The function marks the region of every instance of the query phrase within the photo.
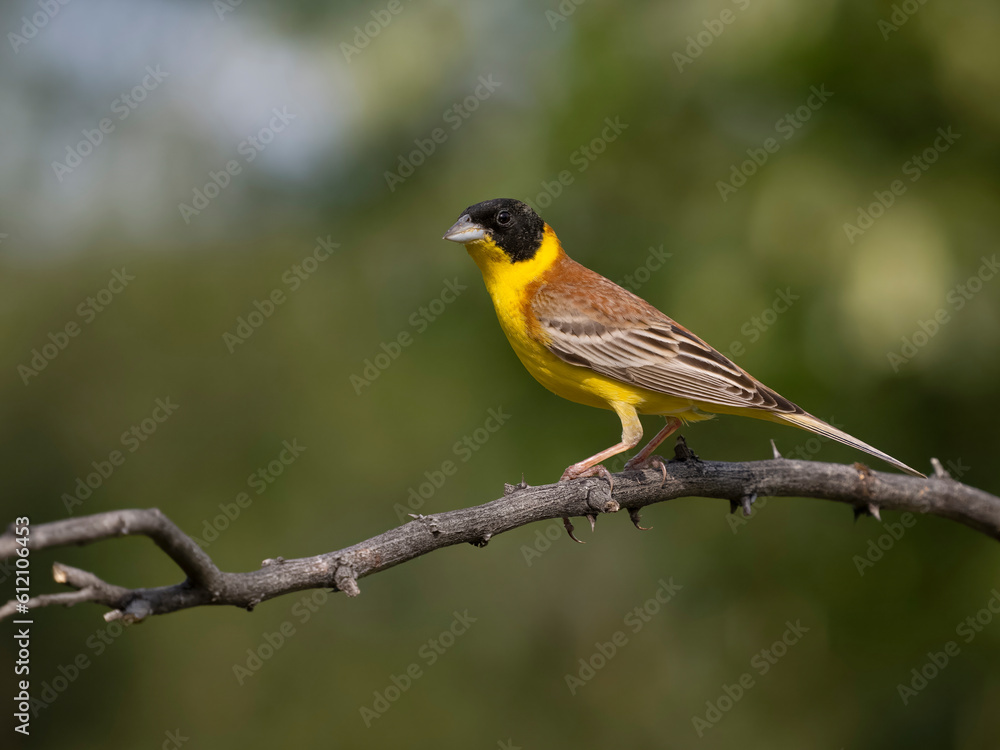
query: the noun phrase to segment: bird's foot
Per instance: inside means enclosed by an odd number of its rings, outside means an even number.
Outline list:
[[[659,454],[646,457],[636,456],[625,464],[625,470],[635,471],[650,468],[660,470],[662,477],[661,486],[666,482],[667,476],[667,472],[666,465],[663,458]]]
[[[612,474],[607,468],[600,464],[594,466],[586,467],[579,464],[574,464],[566,469],[561,476],[560,481],[568,481],[580,478],[598,476],[607,480],[609,484],[609,492],[613,491],[614,482]]]
[[[574,464],[566,469],[559,481],[569,481],[580,478],[597,476],[607,480],[609,487],[609,498],[614,486],[614,481],[611,472],[603,465],[586,466],[579,464]],[[584,543],[573,534],[574,527],[568,516],[562,518],[563,522],[569,537],[579,543]],[[599,511],[604,512],[613,512],[618,510],[618,505],[613,499],[609,499]],[[596,528],[596,515],[587,513],[586,517],[590,523],[592,531]]]

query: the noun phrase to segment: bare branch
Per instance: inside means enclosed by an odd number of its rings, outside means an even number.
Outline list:
[[[928,479],[872,471],[860,463],[852,466],[782,459],[737,463],[701,462],[679,440],[676,460],[668,462],[665,479],[659,468],[614,475],[614,500],[605,480],[591,478],[543,486],[506,485],[504,497],[482,505],[425,516],[344,549],[307,558],[264,560],[259,570],[242,573],[220,572],[205,552],[158,509],[114,511],[32,526],[29,545],[31,551],[88,543],[125,535],[149,536],[188,575],[184,583],[148,589],[127,589],[107,583],[89,572],[56,563],[53,568],[54,579],[77,590],[32,598],[28,608],[91,601],[111,608],[104,618],[136,620],[201,605],[231,605],[251,610],[262,601],[304,589],[329,588],[354,596],[360,593],[357,580],[443,547],[464,543],[483,546],[495,535],[538,521],[571,516],[589,516],[626,509],[637,527],[639,508],[680,497],[694,496],[727,499],[733,509],[748,512],[756,496],[820,498],[850,505],[856,513],[878,516],[881,510],[907,511],[950,518],[1000,541],[1000,498],[950,479],[935,461],[935,475]],[[0,537],[0,559],[14,556],[16,547],[12,528]],[[16,611],[14,601],[0,607],[0,619]]]

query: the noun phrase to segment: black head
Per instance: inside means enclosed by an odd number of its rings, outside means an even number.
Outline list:
[[[487,237],[505,252],[512,262],[532,259],[542,243],[545,223],[527,204],[517,200],[503,198],[482,202],[469,207],[463,213],[459,220],[445,235],[445,239],[467,243]]]

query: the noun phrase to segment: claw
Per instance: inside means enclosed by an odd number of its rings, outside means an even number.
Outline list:
[[[661,483],[661,487],[666,483],[667,475],[667,469],[663,459],[657,455],[653,455],[642,461],[631,460],[625,464],[625,470],[642,470],[647,468],[660,469],[662,477]]]
[[[614,486],[613,476],[609,470],[601,464],[596,465],[583,470],[571,471],[572,467],[566,469],[561,477],[560,481],[567,481],[579,478],[596,476],[603,478],[609,482],[609,493],[613,492]]]
[[[593,533],[596,529],[596,516],[591,514],[587,514],[586,517],[590,523],[592,531]]]
[[[638,509],[629,508],[628,510],[630,518],[634,526],[639,530],[649,530],[653,527],[644,527],[640,525],[640,515]]]
[[[576,537],[573,532],[575,528],[571,522],[569,517],[563,517],[562,519],[566,530],[569,537],[575,542],[583,544],[584,542]]]

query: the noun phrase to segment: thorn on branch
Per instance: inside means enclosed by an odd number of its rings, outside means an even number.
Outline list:
[[[640,524],[641,518],[638,509],[633,508],[629,508],[628,510],[631,521],[635,527],[639,530],[649,530],[653,527],[645,527]]]
[[[565,515],[562,519],[564,526],[569,537],[574,541],[581,544],[586,543],[577,538],[574,534],[574,527],[569,517]]]
[[[678,435],[674,450],[674,461],[678,461],[682,462],[687,460],[700,461],[700,459],[687,444],[685,439],[682,435]]]
[[[757,492],[752,492],[737,499],[730,499],[730,513],[735,514],[738,509],[742,508],[745,517],[750,517],[752,510],[752,506],[757,498]]]
[[[874,517],[877,521],[881,522],[880,511],[879,507],[874,502],[870,502],[865,505],[857,505],[853,506],[854,519],[855,523],[861,516],[869,516]]]
[[[527,489],[528,485],[525,480],[524,474],[522,472],[522,478],[519,484],[513,485],[509,483],[504,483],[504,496],[508,496],[520,490]]]
[[[782,459],[783,457],[777,448],[774,439],[770,439],[770,444],[772,448],[773,456],[774,459]]]
[[[948,471],[944,468],[938,459],[933,457],[930,459],[933,469],[933,476],[942,479],[951,480],[952,478]]]

